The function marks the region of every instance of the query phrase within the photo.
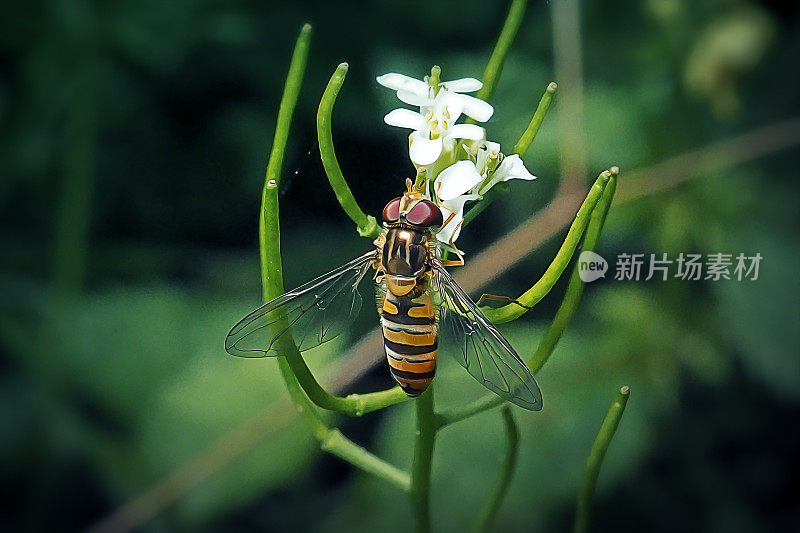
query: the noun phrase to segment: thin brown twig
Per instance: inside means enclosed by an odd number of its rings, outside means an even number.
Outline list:
[[[685,181],[698,177],[699,173],[717,172],[796,145],[800,136],[800,117],[794,117],[758,128],[737,136],[694,150],[668,158],[654,165],[627,173],[615,201],[629,201],[647,195],[651,195],[674,188]]]
[[[287,425],[296,416],[287,399],[270,405],[260,414],[234,429],[134,499],[107,516],[91,530],[96,533],[131,531],[148,521],[212,475],[262,441]],[[669,190],[704,173],[715,172],[800,144],[800,116],[768,125],[690,152],[671,157],[646,168],[627,172],[617,194],[617,202],[625,202]],[[458,273],[456,278],[466,291],[476,290],[512,267],[537,247],[569,224],[582,199],[582,194],[562,192],[545,208],[473,258]],[[367,335],[325,372],[330,388],[339,393],[383,359],[380,331],[376,330]]]
[[[151,519],[214,473],[218,471],[238,457],[251,449],[278,430],[288,425],[295,415],[290,401],[286,399],[273,404],[256,416],[235,428],[172,472],[165,478],[145,491],[141,495],[118,509],[89,530],[93,533],[107,533],[133,530]]]
[[[615,204],[631,201],[641,197],[656,194],[676,187],[682,183],[706,173],[715,172],[797,145],[800,141],[800,116],[768,125],[734,137],[713,143],[702,148],[671,157],[651,166],[627,172],[619,184]],[[459,272],[456,278],[466,290],[474,290],[511,268],[539,245],[572,222],[568,215],[575,213],[582,199],[582,194],[562,192],[544,209],[526,221],[472,259]]]

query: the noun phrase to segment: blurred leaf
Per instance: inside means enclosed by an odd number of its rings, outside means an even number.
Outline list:
[[[755,68],[763,56],[767,46],[774,34],[774,25],[770,17],[764,12],[752,7],[739,9],[715,20],[700,34],[686,62],[685,73],[685,83],[690,91],[708,100],[716,114],[722,118],[729,118],[740,113],[741,103],[736,88],[740,77]]]
[[[797,296],[800,291],[800,283],[797,276],[798,259],[800,252],[797,242],[784,242],[771,235],[749,232],[741,241],[743,246],[739,250],[749,256],[759,252],[762,256],[758,280],[733,281],[713,284],[713,293],[719,300],[717,329],[724,332],[724,340],[731,352],[739,354],[749,375],[763,382],[767,390],[774,394],[784,396],[796,401],[800,396],[800,369],[794,356],[800,353],[800,341],[795,333],[800,327],[800,311],[797,306]]]

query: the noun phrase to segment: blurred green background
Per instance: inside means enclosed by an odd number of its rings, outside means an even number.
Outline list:
[[[382,116],[399,103],[373,79],[390,70],[420,77],[438,63],[445,79],[481,75],[505,15],[507,2],[271,2],[46,0],[6,5],[0,26],[0,244],[3,258],[0,270],[0,473],[2,480],[0,527],[5,530],[74,530],[104,523],[112,530],[300,531],[406,531],[410,509],[403,494],[320,452],[306,428],[294,421],[273,360],[235,360],[221,346],[228,327],[258,303],[257,215],[265,165],[290,52],[302,22],[314,24],[312,51],[284,166],[281,214],[286,285],[291,287],[345,262],[368,247],[338,206],[317,160],[315,108],[335,64],[347,60],[351,67],[334,111],[333,128],[339,161],[362,208],[375,216],[411,173],[404,132],[383,125]],[[612,276],[588,285],[581,308],[539,379],[546,401],[542,413],[515,412],[522,436],[518,469],[496,525],[499,531],[568,530],[585,457],[617,386],[630,384],[632,397],[601,474],[596,504],[596,530],[707,531],[744,532],[800,528],[798,437],[800,402],[798,247],[798,125],[800,85],[798,7],[778,2],[659,0],[583,3],[577,20],[571,1],[531,2],[494,98],[495,115],[485,127],[508,150],[521,134],[547,82],[558,80],[561,90],[525,162],[538,181],[512,184],[512,193],[488,209],[459,241],[469,258],[550,202],[566,169],[585,169],[584,185],[613,163],[623,168],[617,194],[645,194],[613,206],[597,252],[613,261],[618,253],[762,253],[758,281],[614,281]],[[434,530],[459,532],[470,524],[497,472],[503,447],[501,417],[492,411],[442,431],[433,461]],[[400,465],[409,464],[413,408],[407,403],[357,420],[338,420],[346,435]],[[484,290],[517,295],[540,277],[564,235],[563,230]],[[565,288],[563,284],[522,320],[502,328],[520,352],[533,351]],[[482,394],[465,372],[444,360],[436,400],[445,407]],[[377,325],[366,308],[348,340],[308,355],[312,367],[323,372],[336,353]],[[377,390],[391,385],[385,365],[377,365],[347,391]],[[692,152],[755,131],[735,153],[724,150],[698,162]],[[665,167],[653,166],[671,157],[672,173],[685,182],[657,192]]]

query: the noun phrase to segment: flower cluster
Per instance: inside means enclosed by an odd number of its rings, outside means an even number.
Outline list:
[[[394,109],[383,118],[387,124],[412,130],[409,139],[409,155],[418,172],[426,175],[428,196],[439,205],[446,223],[437,234],[437,240],[452,246],[460,233],[466,203],[481,199],[495,184],[513,179],[535,180],[525,167],[518,154],[503,156],[498,143],[487,140],[485,129],[475,124],[456,123],[462,115],[483,123],[490,119],[494,110],[487,102],[466,94],[480,89],[483,83],[473,78],[465,78],[444,82],[439,81],[439,68],[434,66],[429,77],[421,81],[398,73],[390,73],[377,77],[378,83],[394,91],[402,102],[419,108],[419,112],[404,108]]]

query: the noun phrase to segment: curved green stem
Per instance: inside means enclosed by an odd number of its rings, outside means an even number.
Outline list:
[[[513,0],[497,41],[482,77],[483,87],[476,93],[476,97],[485,100],[489,100],[493,94],[502,71],[503,66],[518,31],[527,6],[527,0]],[[528,127],[513,149],[513,153],[523,155],[528,149],[540,127],[548,110],[557,86],[553,81],[547,88]],[[462,226],[466,226],[498,197],[501,193],[507,191],[506,187],[495,186],[483,198],[466,213]],[[466,122],[473,124],[477,122],[470,118]]]
[[[508,184],[504,182],[500,182],[493,186],[483,197],[479,202],[470,208],[465,215],[462,225],[462,229],[469,224],[495,200],[499,197],[508,192],[509,188]]]
[[[490,394],[482,397],[462,407],[451,409],[438,414],[438,422],[440,428],[447,426],[481,413],[490,409],[503,405],[506,401],[494,394]]]
[[[260,252],[263,296],[266,302],[283,293],[282,263],[280,252],[280,240],[278,186],[283,157],[293,114],[301,86],[308,55],[311,27],[307,23],[302,29],[295,46],[280,106],[274,142],[267,169],[259,222]],[[322,449],[336,455],[367,472],[377,476],[406,491],[410,489],[410,476],[347,439],[338,429],[327,427],[304,392],[310,380],[320,389],[311,390],[324,392],[308,370],[291,336],[282,335],[277,338],[278,359],[279,367],[289,393],[300,415],[320,442]],[[374,407],[395,393],[391,390],[375,394]],[[288,325],[285,313],[275,327],[285,329]],[[360,405],[359,401],[351,401],[356,405]]]
[[[279,108],[275,134],[266,172],[259,222],[260,255],[264,302],[283,293],[283,281],[280,257],[280,234],[278,210],[278,188],[284,155],[290,129],[292,116],[298,99],[308,57],[312,27],[306,23],[302,28],[295,45]]]
[[[331,121],[333,106],[343,83],[348,69],[348,63],[341,63],[336,69],[327,85],[319,105],[317,116],[317,130],[320,153],[325,172],[338,201],[346,213],[356,225],[359,235],[375,239],[380,233],[381,229],[374,217],[366,215],[358,205],[343,175],[335,154],[331,126]]]
[[[583,284],[578,274],[579,265],[575,264],[565,295],[553,320],[533,356],[526,362],[533,374],[538,373],[549,358],[569,322],[574,314],[583,291]],[[593,250],[597,243],[613,199],[616,187],[616,181],[619,171],[618,167],[611,167],[609,180],[600,199],[592,211],[584,239],[583,250]],[[488,395],[462,407],[438,414],[438,422],[441,427],[460,421],[503,404],[503,400],[494,395]]]
[[[604,171],[597,179],[583,203],[579,209],[563,243],[556,256],[539,281],[515,300],[521,304],[513,303],[495,309],[483,308],[485,314],[493,323],[501,323],[508,322],[520,317],[543,298],[553,287],[568,264],[589,222],[591,213],[601,196],[611,176],[610,171]]]
[[[298,97],[308,55],[311,27],[307,24],[301,31],[296,44],[279,110],[274,144],[271,152],[262,199],[260,222],[260,240],[262,279],[265,302],[283,293],[283,282],[280,258],[280,237],[278,197],[277,193],[283,156],[288,138],[293,111]],[[330,395],[317,381],[293,343],[289,342],[282,353],[300,385],[311,400],[320,407],[354,416],[359,416],[409,399],[399,387],[373,393],[349,396],[345,398]],[[328,126],[327,130],[328,148],[323,149],[322,132],[320,138],[320,151],[333,158],[333,163],[338,171]],[[320,109],[327,108],[328,125],[332,103],[341,81],[331,96],[324,97]],[[350,193],[339,171],[340,184]],[[320,127],[320,132],[324,131],[325,127]]]
[[[507,443],[506,452],[500,472],[500,476],[479,516],[475,531],[480,532],[490,531],[498,512],[501,504],[508,490],[517,460],[519,436],[518,430],[509,406],[505,405],[502,410],[502,414],[506,433]]]
[[[518,154],[521,156],[525,154],[534,140],[540,128],[549,109],[557,88],[556,82],[551,82],[546,89],[528,126],[523,134],[513,148],[513,153]]]
[[[557,87],[556,82],[551,82],[544,93],[532,118],[526,130],[513,149],[513,153],[517,154],[521,156],[528,150],[540,128],[548,111]],[[466,226],[493,202],[498,197],[508,192],[509,188],[507,184],[501,182],[497,184],[484,195],[482,199],[467,212],[462,223],[462,227]]]
[[[536,373],[545,365],[576,311],[584,290],[584,283],[581,279],[579,273],[580,263],[575,263],[565,294],[557,311],[529,364],[532,373]],[[615,193],[618,171],[617,167],[611,167],[612,176],[597,206],[591,215],[590,222],[585,235],[581,252],[588,251],[594,251],[601,233]]]
[[[415,530],[419,533],[424,533],[430,531],[430,488],[431,466],[435,435],[438,424],[434,412],[434,402],[433,385],[415,401],[416,407],[416,428],[414,452],[411,473],[411,484],[410,491],[411,501],[415,523]]]
[[[296,349],[286,354],[286,358],[294,374],[305,392],[314,404],[325,409],[353,416],[360,416],[405,401],[409,399],[399,386],[377,392],[362,394],[353,394],[343,397],[332,395],[321,386],[305,362],[301,354]]]
[[[321,448],[360,468],[364,471],[384,480],[405,492],[409,492],[411,487],[411,478],[409,474],[376,456],[364,448],[355,444],[335,428],[330,430],[326,438],[321,441]]]
[[[527,0],[513,0],[497,42],[490,57],[482,77],[483,87],[476,93],[476,97],[483,100],[489,100],[493,94],[502,71],[503,66],[521,24],[527,5]]]
[[[279,357],[279,367],[293,402],[301,418],[305,421],[320,444],[322,450],[337,456],[362,470],[388,482],[405,492],[410,490],[411,480],[410,475],[373,454],[350,440],[337,429],[328,427],[318,414],[315,407],[309,401],[284,357]],[[289,344],[294,344],[289,340]]]
[[[628,401],[630,390],[628,386],[623,386],[610,406],[589,454],[581,487],[578,494],[576,510],[576,518],[573,529],[574,533],[587,533],[590,527],[592,502],[599,473],[605,455],[618,427]]]

